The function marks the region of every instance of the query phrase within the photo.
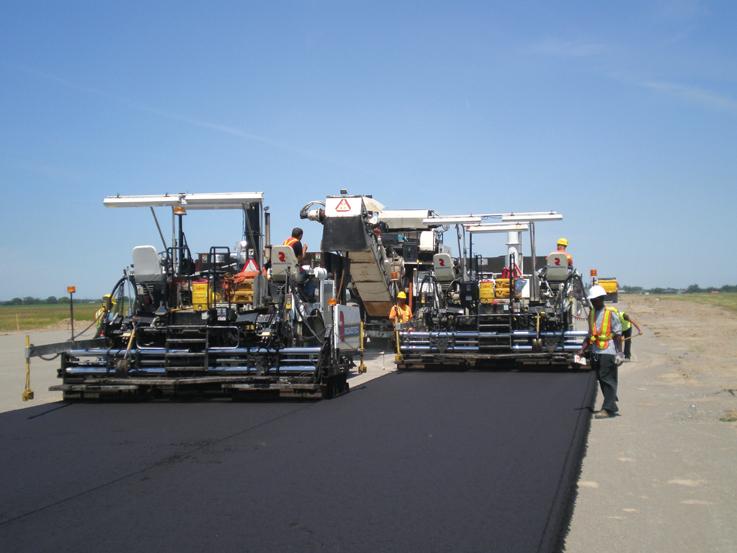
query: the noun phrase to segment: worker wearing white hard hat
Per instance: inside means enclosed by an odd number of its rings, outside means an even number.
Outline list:
[[[580,354],[588,352],[592,367],[596,372],[603,397],[602,409],[596,413],[595,418],[609,418],[619,415],[617,391],[618,385],[618,367],[623,360],[622,345],[622,331],[621,322],[616,310],[606,307],[605,300],[607,293],[601,285],[592,285],[587,296],[592,305],[589,318],[588,333]]]
[[[396,297],[397,303],[390,308],[389,319],[396,324],[407,324],[412,318],[412,311],[407,302],[407,294],[403,291],[399,291]]]
[[[587,297],[590,300],[598,299],[600,298],[604,298],[607,294],[606,290],[602,286],[598,285],[593,285],[589,290]]]
[[[562,237],[557,240],[556,246],[556,250],[550,254],[564,254],[566,257],[568,262],[568,266],[571,267],[573,266],[573,258],[571,254],[567,252],[568,242],[567,238]]]

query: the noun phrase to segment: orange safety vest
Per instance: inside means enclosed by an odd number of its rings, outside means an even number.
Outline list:
[[[592,310],[590,314],[589,323],[590,334],[589,341],[592,344],[596,344],[600,350],[605,350],[608,346],[610,340],[612,339],[611,324],[612,309],[607,307],[602,318],[601,328],[597,329],[596,326],[596,313]]]
[[[406,323],[410,321],[412,317],[412,312],[409,306],[405,304],[404,308],[400,307],[398,304],[393,306],[390,311],[389,318],[391,320],[398,319],[400,323]]]
[[[296,238],[292,237],[290,237],[284,241],[282,245],[291,247],[295,244],[300,242],[300,240]],[[302,246],[302,255],[306,254],[307,250],[307,247],[304,243]]]

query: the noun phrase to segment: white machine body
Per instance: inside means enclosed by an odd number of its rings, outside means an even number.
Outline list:
[[[272,279],[281,281],[286,280],[288,274],[295,278],[299,272],[298,260],[292,246],[273,246],[271,260],[271,275]]]
[[[333,336],[336,349],[343,351],[357,351],[360,346],[360,330],[361,318],[359,306],[349,305],[334,305],[332,314],[333,318]]]
[[[163,273],[159,256],[155,247],[151,245],[142,245],[134,247],[132,253],[134,273],[137,283],[143,283],[158,282],[164,279]]]

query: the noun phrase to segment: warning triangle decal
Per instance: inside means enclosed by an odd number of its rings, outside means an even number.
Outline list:
[[[244,267],[242,272],[247,273],[258,273],[259,271],[258,265],[254,259],[249,259]]]
[[[336,212],[347,212],[351,211],[351,207],[347,199],[343,198],[338,204],[335,209]]]

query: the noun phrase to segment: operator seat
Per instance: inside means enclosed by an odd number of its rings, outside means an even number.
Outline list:
[[[433,263],[434,275],[438,282],[443,283],[450,283],[456,278],[452,256],[448,253],[436,253],[433,257]]]
[[[568,260],[565,253],[552,253],[546,257],[546,271],[545,273],[546,279],[551,286],[557,286],[563,283],[568,278],[569,274]]]
[[[137,283],[142,284],[146,283],[159,284],[163,283],[164,277],[159,256],[155,247],[151,245],[142,245],[134,247],[132,252],[133,262],[134,276]]]
[[[291,278],[295,279],[299,278],[300,270],[297,258],[292,247],[281,245],[272,247],[271,264],[271,277],[273,281],[282,282],[287,280],[287,275],[291,275]]]

